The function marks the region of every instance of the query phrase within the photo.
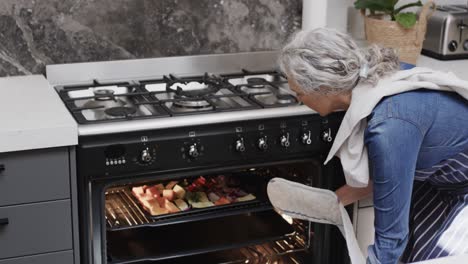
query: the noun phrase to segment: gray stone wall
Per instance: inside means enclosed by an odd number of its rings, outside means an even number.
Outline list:
[[[248,51],[271,50],[280,48],[292,32],[300,28],[302,0],[75,0],[0,0],[0,76],[43,73],[47,64],[127,59],[200,54],[225,53]]]

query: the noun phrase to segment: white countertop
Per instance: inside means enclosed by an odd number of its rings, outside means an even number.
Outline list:
[[[468,81],[468,59],[458,60],[443,61],[435,59],[422,55],[421,55],[417,62],[417,66],[425,67],[430,68],[436,70],[448,72],[452,72],[460,78]]]
[[[32,75],[28,76],[23,76],[0,78],[0,153],[5,152],[54,147],[76,145],[78,142],[77,124],[64,105],[56,92],[42,75]]]

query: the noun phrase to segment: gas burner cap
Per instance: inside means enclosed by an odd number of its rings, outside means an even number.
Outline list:
[[[276,95],[277,98],[277,102],[280,104],[288,104],[296,102],[296,100],[293,96],[284,94],[280,94]]]
[[[247,83],[251,84],[255,84],[267,82],[266,81],[264,78],[260,77],[249,77],[251,78],[247,78]]]
[[[96,97],[95,99],[101,101],[108,100],[112,100],[114,95],[115,91],[110,89],[95,89],[93,92]]]
[[[113,117],[127,117],[132,115],[136,113],[136,108],[132,107],[127,107],[121,106],[123,107],[113,107],[106,109],[105,108],[105,113],[110,116]]]
[[[185,98],[181,96],[176,95],[175,94],[174,99],[176,99],[173,103],[174,106],[182,108],[193,109],[207,108],[211,107],[210,103],[208,101],[201,99],[197,100],[195,99]]]
[[[252,88],[263,88],[266,82],[267,82],[264,78],[258,77],[250,77],[252,78],[247,78],[247,86],[245,87]]]
[[[256,87],[252,86],[241,86],[240,89],[241,91],[246,93],[250,95],[251,94],[263,93],[267,92],[271,92],[272,91],[268,89],[263,85],[261,85]]]

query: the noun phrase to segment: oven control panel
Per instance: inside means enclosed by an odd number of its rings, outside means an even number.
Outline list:
[[[102,135],[82,138],[78,150],[80,174],[84,172],[92,177],[109,177],[155,171],[165,171],[185,169],[201,166],[225,166],[252,163],[259,163],[290,158],[309,158],[313,155],[326,155],[331,145],[342,118],[343,113],[337,113],[325,118],[316,115],[248,121],[190,127],[184,127],[161,130],[124,133],[116,135]]]

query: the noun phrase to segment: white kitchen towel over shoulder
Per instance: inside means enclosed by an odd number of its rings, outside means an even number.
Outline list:
[[[347,184],[354,187],[363,187],[367,186],[369,179],[369,170],[367,149],[364,143],[364,133],[367,126],[366,117],[370,115],[372,111],[382,98],[392,95],[419,89],[426,89],[455,92],[468,100],[468,81],[460,79],[452,73],[448,73],[436,71],[426,68],[417,67],[409,70],[400,71],[387,78],[380,80],[376,86],[364,85],[359,85],[353,89],[351,102],[338,131],[334,142],[326,160],[325,164],[335,156],[340,158]]]

